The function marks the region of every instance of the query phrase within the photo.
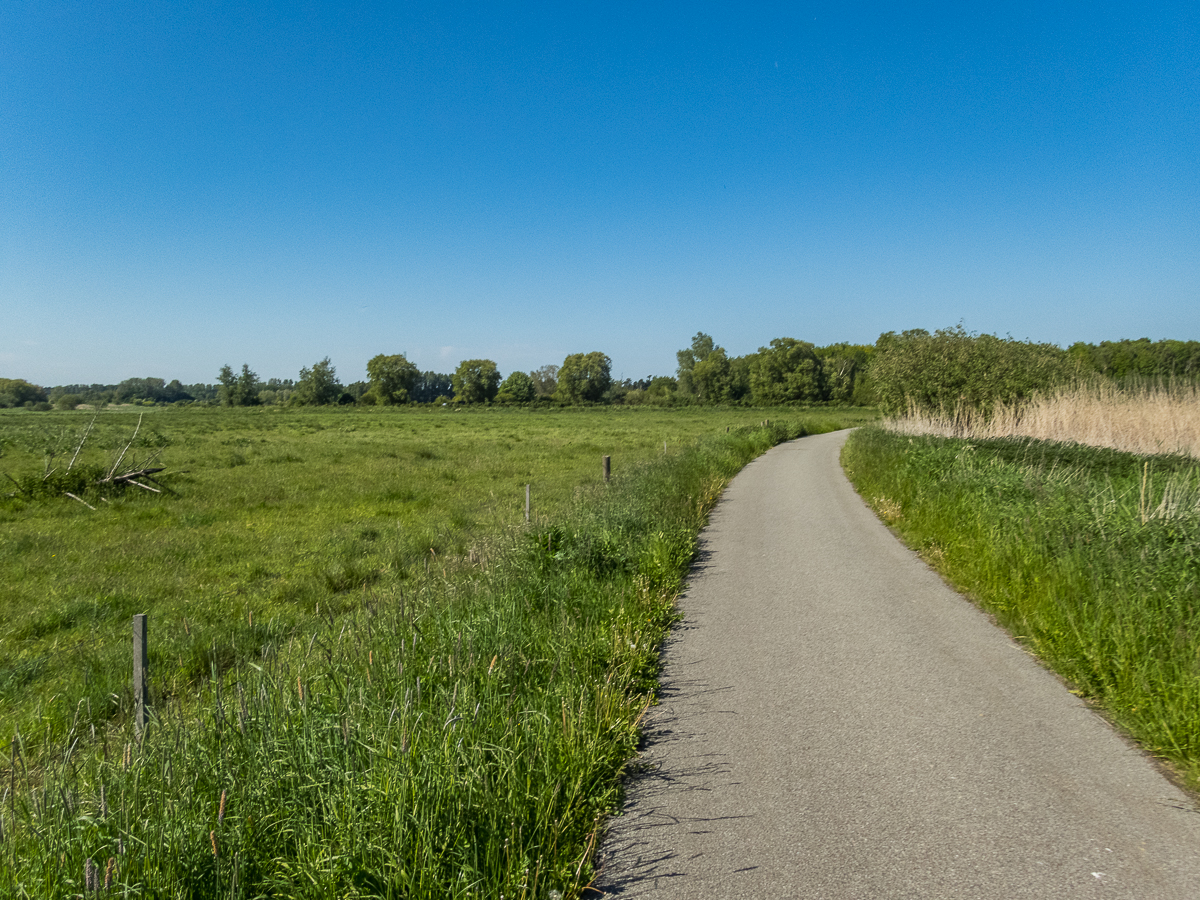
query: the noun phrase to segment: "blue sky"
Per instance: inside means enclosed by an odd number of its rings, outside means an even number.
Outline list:
[[[676,353],[701,329],[737,356],[779,337],[872,343],[882,331],[953,326],[1061,344],[1128,337],[1200,339],[1200,6],[1147,4],[593,4],[0,2],[0,374],[48,385],[153,376],[211,382],[224,362],[283,378],[328,355],[345,383],[360,379],[374,354],[403,352],[422,369],[452,371],[463,358],[493,358],[504,373],[559,362],[570,352],[604,350],[622,378],[674,373]]]

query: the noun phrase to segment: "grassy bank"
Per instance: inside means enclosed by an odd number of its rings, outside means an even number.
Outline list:
[[[56,700],[72,712],[63,726],[28,727],[11,745],[0,812],[0,894],[36,897],[82,893],[90,874],[118,897],[518,897],[575,896],[591,877],[591,852],[636,739],[637,720],[653,694],[657,651],[698,530],[726,480],[752,457],[783,438],[844,423],[832,420],[757,427],[761,413],[593,413],[521,420],[520,413],[484,414],[456,440],[431,440],[437,416],[396,416],[394,429],[414,428],[415,445],[397,431],[367,439],[377,420],[315,420],[355,427],[320,450],[343,462],[315,463],[321,443],[278,438],[291,449],[252,444],[223,451],[253,458],[229,467],[190,465],[175,497],[122,498],[102,513],[156,511],[180,528],[206,503],[209,526],[236,547],[238,526],[259,521],[246,511],[264,510],[285,550],[258,594],[255,579],[241,578],[244,593],[213,603],[199,661],[183,674],[168,649],[158,661],[178,696],[158,698],[164,719],[135,741],[121,696],[103,717],[88,711],[87,695]],[[500,441],[516,449],[552,425],[562,453],[546,478],[497,451]],[[226,478],[258,465],[263,475],[308,463],[311,493],[307,501],[270,477],[231,490]],[[332,543],[334,552],[300,569],[312,592],[267,603],[293,568]],[[452,491],[389,534],[398,507],[439,489]],[[53,507],[61,522],[89,523],[90,510],[70,501]],[[353,490],[369,460],[390,451],[402,456]],[[56,520],[29,500],[8,521]],[[535,483],[535,522],[523,526],[523,484]],[[613,454],[615,478],[609,486],[598,483],[599,453]],[[126,668],[128,618],[114,624],[121,670]],[[642,442],[639,462],[603,429],[626,428],[626,448]],[[359,565],[349,584],[323,576],[332,566]],[[264,483],[277,493],[278,514],[253,491]],[[278,535],[291,529],[309,536],[299,551]],[[356,509],[391,512],[356,520],[339,497]],[[482,460],[478,468],[435,464],[469,457]],[[272,547],[245,528],[245,548]],[[278,427],[303,428],[306,419],[292,415]],[[415,499],[380,499],[390,491],[411,491]],[[195,614],[184,606],[158,608],[182,617]],[[484,450],[485,426],[501,434]],[[471,479],[485,490],[454,492]],[[565,463],[577,444],[580,469]],[[359,541],[349,555],[337,540]],[[179,573],[180,594],[191,580]]]
[[[1200,468],[1186,457],[1143,457],[1113,450],[1022,439],[972,440],[904,435],[872,427],[855,432],[845,446],[842,464],[859,491],[904,539],[959,588],[970,594],[1018,638],[1154,753],[1173,761],[1193,788],[1200,786]]]

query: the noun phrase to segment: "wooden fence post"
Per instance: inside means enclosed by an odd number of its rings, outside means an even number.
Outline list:
[[[611,471],[610,456],[604,455],[602,458],[602,464],[603,478],[605,483],[609,483]]]
[[[528,524],[530,520],[530,509],[531,505],[530,500],[530,484],[526,484],[525,489],[525,520]]]
[[[139,736],[145,729],[149,704],[147,621],[147,614],[134,614],[133,619],[133,686],[135,709],[135,731]]]

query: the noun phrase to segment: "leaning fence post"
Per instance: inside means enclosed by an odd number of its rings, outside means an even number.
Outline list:
[[[525,520],[528,524],[530,520],[530,484],[526,484],[525,489]]]
[[[134,614],[133,619],[133,686],[135,709],[135,732],[140,735],[146,726],[149,701],[147,625],[147,614]]]
[[[603,478],[605,483],[608,483],[610,479],[611,467],[610,461],[611,457],[605,454],[602,458],[602,464]]]

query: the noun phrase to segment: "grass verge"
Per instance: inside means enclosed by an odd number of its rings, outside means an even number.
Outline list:
[[[839,426],[838,421],[735,428],[634,467],[608,485],[579,486],[557,516],[495,536],[496,545],[483,562],[464,558],[362,586],[357,604],[347,611],[328,610],[248,655],[232,649],[222,665],[219,641],[202,693],[135,737],[123,717],[96,722],[82,707],[65,734],[19,735],[12,741],[0,791],[0,894],[17,897],[80,895],[96,889],[118,897],[575,897],[590,880],[593,851],[637,739],[639,717],[654,697],[658,647],[674,615],[673,601],[699,531],[725,483],[743,464],[781,440]]]
[[[1192,789],[1200,788],[1200,466],[1184,457],[1141,457],[1120,451],[1021,439],[975,440],[896,434],[875,426],[856,430],[844,447],[842,462],[855,487],[893,529],[951,582],[970,595],[1012,633],[1151,752],[1172,762]]]

